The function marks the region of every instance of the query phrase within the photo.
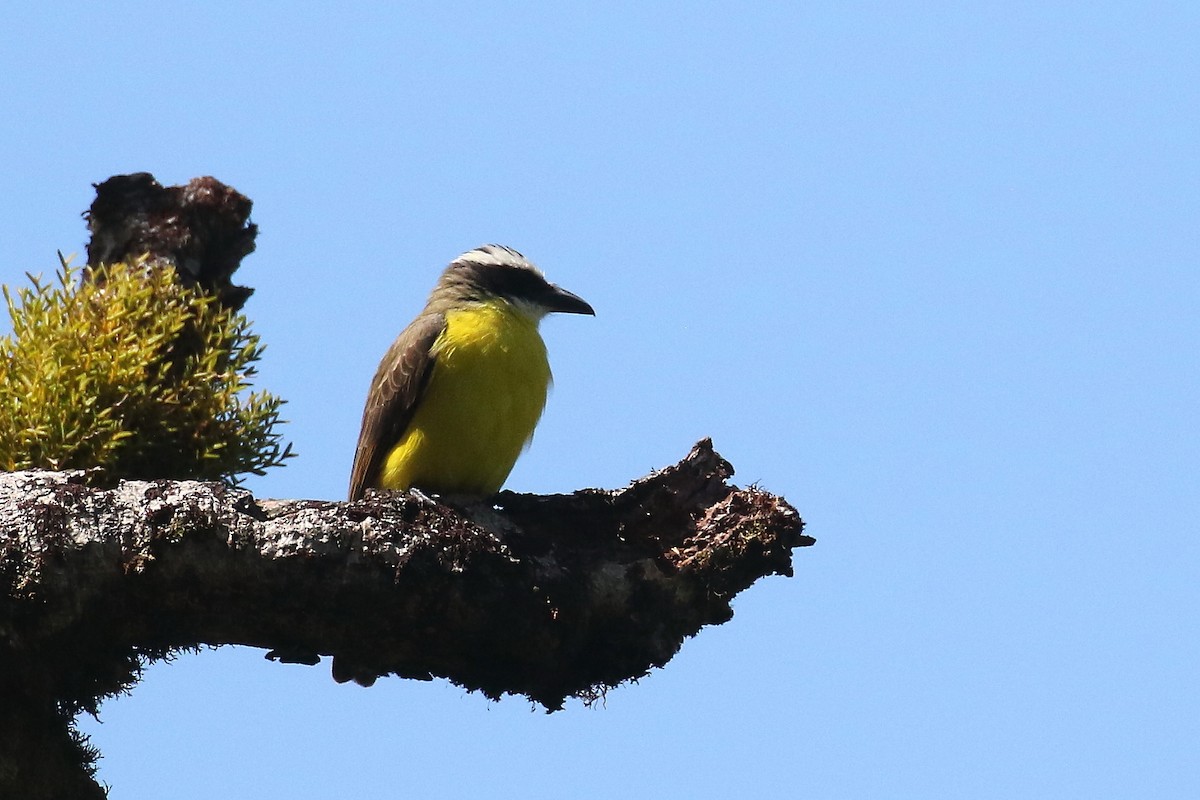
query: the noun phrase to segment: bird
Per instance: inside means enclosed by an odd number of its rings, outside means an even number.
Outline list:
[[[513,248],[490,243],[461,254],[444,269],[425,306],[385,352],[368,390],[349,486],[349,499],[360,500],[369,488],[418,491],[441,495],[484,497],[498,492],[529,442],[543,411],[552,378],[545,345],[537,326],[549,313],[596,314],[591,305],[575,294],[547,281],[542,271]]]

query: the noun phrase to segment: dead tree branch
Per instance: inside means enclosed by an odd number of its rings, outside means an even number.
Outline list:
[[[206,482],[122,482],[112,487],[96,486],[97,473],[24,472],[0,475],[0,678],[4,698],[14,700],[0,717],[0,796],[18,774],[28,779],[62,768],[72,753],[70,719],[135,682],[140,665],[179,648],[238,643],[268,649],[272,658],[309,663],[332,654],[336,677],[366,683],[390,673],[421,679],[442,677],[491,697],[519,693],[555,710],[570,696],[587,698],[666,663],[699,628],[731,618],[730,599],[763,575],[791,573],[791,549],[812,544],[796,511],[778,496],[728,485],[732,470],[705,439],[681,462],[618,491],[584,490],[571,495],[536,496],[501,493],[492,504],[450,506],[415,494],[371,494],[362,502],[256,501],[249,493]],[[23,731],[35,720],[57,747],[17,747]],[[75,764],[76,777],[86,779],[87,757]]]
[[[91,236],[87,250],[89,272],[105,265],[146,259],[149,267],[171,265],[185,286],[198,286],[208,294],[215,295],[223,305],[238,311],[254,289],[233,285],[231,279],[244,257],[254,250],[258,227],[249,221],[253,201],[213,177],[196,177],[185,185],[162,187],[149,172],[115,176],[95,185],[96,197],[85,216]]]

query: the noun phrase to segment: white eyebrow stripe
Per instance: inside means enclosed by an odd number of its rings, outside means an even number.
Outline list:
[[[453,263],[475,263],[487,266],[504,266],[531,269],[541,275],[541,271],[516,250],[502,245],[494,244],[488,244],[466,252],[455,258]]]

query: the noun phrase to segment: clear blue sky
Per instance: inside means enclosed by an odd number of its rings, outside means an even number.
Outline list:
[[[459,252],[493,240],[516,247],[597,308],[597,318],[554,317],[543,325],[557,380],[544,421],[508,486],[533,493],[622,486],[710,435],[739,475],[793,501],[819,543],[798,553],[795,579],[767,579],[741,596],[731,623],[702,632],[664,669],[609,694],[605,705],[544,715],[519,698],[492,703],[446,684],[385,680],[370,690],[333,684],[327,668],[271,665],[256,651],[227,648],[151,668],[132,696],[104,704],[100,724],[87,720],[114,798],[513,797],[1064,798],[1200,797],[1200,501],[1200,368],[1200,7],[1192,3],[288,3],[22,3],[8,9],[0,40],[1,151],[0,281],[54,268],[56,250],[82,252],[92,184],[118,172],[150,171],[167,184],[210,173],[251,196],[261,237],[238,277],[258,290],[246,309],[268,345],[260,385],[282,395],[299,459],[249,486],[261,497],[342,497],[367,383],[385,347],[420,306],[439,269]]]

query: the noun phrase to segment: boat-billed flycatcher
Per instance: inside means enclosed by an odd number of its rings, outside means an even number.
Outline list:
[[[594,314],[592,307],[581,298],[548,282],[540,271],[515,250],[497,245],[486,245],[458,256],[443,272],[422,312],[407,326],[384,355],[368,392],[349,488],[350,500],[361,498],[367,488],[420,489],[435,493],[484,496],[498,492],[527,443],[543,410],[551,377],[545,345],[538,332],[539,321],[550,312]]]

